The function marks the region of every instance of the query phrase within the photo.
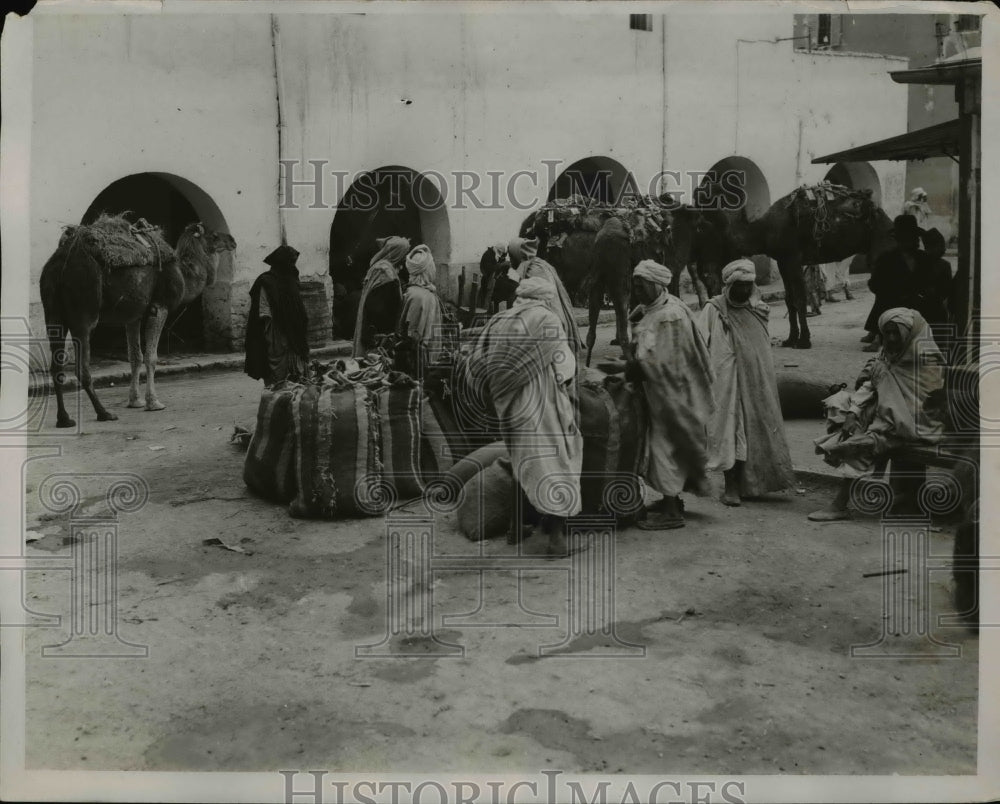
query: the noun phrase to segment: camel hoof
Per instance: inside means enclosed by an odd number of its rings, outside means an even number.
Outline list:
[[[789,338],[783,341],[779,344],[783,347],[790,347],[794,348],[798,341],[791,338]]]
[[[97,420],[102,422],[107,421],[117,421],[118,417],[114,414],[106,411],[97,415]]]
[[[138,399],[134,399],[136,400],[131,400],[127,403],[127,407],[133,409],[140,408],[144,407],[144,403]]]
[[[145,405],[145,410],[150,412],[163,410],[165,409],[165,405],[157,400],[153,400],[151,401],[147,401]]]
[[[76,427],[76,422],[72,419],[67,417],[57,419],[56,428],[63,428]]]
[[[613,338],[610,342],[610,345],[615,346],[620,346],[621,344],[620,340],[616,337],[617,338]]]
[[[801,339],[793,345],[793,348],[800,349],[811,349],[811,341],[808,339]]]

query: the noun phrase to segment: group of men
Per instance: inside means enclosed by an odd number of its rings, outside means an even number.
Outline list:
[[[948,300],[951,292],[952,274],[950,265],[944,258],[946,243],[938,229],[921,229],[914,214],[902,214],[894,219],[893,234],[896,247],[879,256],[872,267],[868,284],[875,297],[872,309],[865,323],[866,334],[862,339],[867,345],[864,351],[877,352],[883,347],[878,323],[880,316],[891,308],[907,308],[919,311],[927,323],[939,346],[943,348],[947,347]]]
[[[708,472],[722,470],[725,479],[724,504],[738,506],[743,499],[789,488],[794,479],[783,425],[767,327],[768,307],[756,295],[756,272],[751,260],[736,260],[723,270],[724,289],[697,315],[668,289],[673,275],[667,267],[646,259],[634,268],[633,283],[637,305],[631,315],[632,336],[627,359],[611,369],[639,385],[646,397],[648,416],[642,472],[645,482],[662,496],[637,522],[643,529],[666,530],[684,526],[682,493],[708,494]],[[581,511],[580,478],[584,445],[574,404],[577,367],[583,342],[565,289],[552,266],[537,256],[537,241],[516,239],[507,246],[511,264],[519,278],[512,307],[493,316],[479,335],[467,360],[468,373],[483,386],[481,396],[492,401],[509,455],[521,501],[539,519],[551,555],[565,555],[564,522]],[[522,518],[518,511],[511,528],[516,532]]]
[[[448,345],[443,334],[445,313],[434,283],[436,268],[430,249],[424,244],[411,248],[408,238],[388,237],[379,241],[379,249],[372,259],[364,280],[353,340],[353,357],[363,357],[375,344],[376,333],[366,316],[372,296],[377,293],[389,302],[395,323],[397,365],[415,374],[418,366],[438,362]],[[246,373],[270,386],[286,380],[297,380],[306,374],[309,357],[306,313],[299,290],[297,262],[299,252],[287,245],[281,245],[263,260],[271,268],[258,277],[250,291],[251,302],[245,339]],[[404,265],[409,278],[404,289],[400,276]]]
[[[632,332],[626,359],[608,367],[643,390],[648,414],[641,473],[647,485],[662,496],[637,519],[639,528],[664,531],[685,525],[681,493],[708,494],[708,472],[724,473],[723,503],[729,506],[792,486],[794,478],[779,399],[768,328],[769,307],[758,296],[754,262],[741,258],[724,266],[722,292],[709,300],[698,314],[670,292],[671,270],[649,259],[638,263],[633,272]],[[568,294],[554,267],[537,255],[538,241],[517,238],[493,249],[498,265],[509,263],[508,278],[515,284],[513,304],[491,316],[459,364],[466,380],[489,405],[508,452],[516,484],[511,539],[518,540],[528,517],[547,535],[550,555],[566,555],[565,522],[580,511],[583,446],[576,392],[583,342]],[[898,249],[879,260],[872,281],[877,297],[872,315],[881,353],[866,366],[854,392],[836,404],[828,435],[816,441],[818,451],[842,471],[846,483],[829,507],[810,516],[819,522],[846,517],[849,480],[870,472],[877,458],[902,441],[934,440],[940,429],[923,415],[923,400],[912,395],[915,377],[924,391],[940,386],[941,353],[926,335],[941,320],[943,291],[933,296],[925,284],[901,281],[902,274],[935,277],[919,248],[920,231],[912,215],[901,215],[894,221]],[[396,329],[397,365],[417,375],[421,366],[436,364],[456,347],[443,340],[445,312],[433,282],[435,263],[426,244],[411,248],[407,238],[383,238],[365,277],[354,340],[354,355],[363,356],[372,345],[366,322],[366,303],[379,288],[400,301]],[[298,293],[297,251],[284,244],[264,259],[271,268],[253,283],[246,343],[246,372],[269,385],[304,374],[308,359],[305,311]],[[399,275],[404,266],[409,278],[404,288]]]

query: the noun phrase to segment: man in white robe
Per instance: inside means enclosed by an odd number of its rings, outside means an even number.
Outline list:
[[[412,249],[405,259],[409,282],[403,296],[402,308],[397,329],[397,336],[402,339],[401,347],[407,358],[404,362],[409,373],[413,376],[419,376],[421,366],[439,363],[443,353],[443,329],[444,321],[441,302],[433,280],[435,265],[432,254],[426,245],[418,245]]]
[[[580,473],[582,468],[583,442],[570,389],[575,379],[577,359],[560,316],[559,292],[552,281],[537,275],[520,280],[514,305],[492,317],[476,341],[469,362],[469,382],[478,386],[478,395],[491,400],[502,437],[506,444],[519,493],[541,518],[541,529],[548,537],[548,553],[553,556],[566,556],[565,520],[581,511]],[[520,517],[516,518],[511,541],[519,540]]]
[[[725,489],[722,500],[726,505],[739,506],[742,499],[788,488],[795,483],[779,399],[767,325],[770,308],[757,297],[754,264],[747,258],[727,264],[722,273],[723,293],[710,299],[701,312],[699,322],[708,344],[714,378],[713,390],[716,407],[709,428],[709,469],[724,471]]]
[[[641,381],[648,405],[648,422],[644,478],[651,487],[663,495],[663,499],[652,507],[637,526],[647,530],[662,530],[682,527],[684,523],[680,492],[687,490],[700,494],[707,493],[708,422],[713,410],[712,379],[708,348],[689,306],[667,291],[673,275],[666,267],[650,260],[637,264],[633,274],[634,292],[640,304],[632,314],[632,362],[626,376]]]

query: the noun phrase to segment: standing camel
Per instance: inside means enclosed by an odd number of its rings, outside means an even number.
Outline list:
[[[112,421],[118,418],[104,408],[94,391],[90,369],[90,336],[98,322],[125,325],[131,371],[128,407],[157,411],[165,407],[157,398],[154,380],[159,338],[169,313],[192,302],[214,281],[219,252],[233,250],[237,244],[229,234],[207,231],[200,222],[187,224],[179,238],[173,254],[165,254],[160,264],[109,267],[97,240],[86,234],[64,239],[42,269],[40,288],[51,354],[51,370],[58,408],[57,428],[76,426],[65,410],[62,387],[66,357],[65,341],[68,333],[77,344],[76,371],[80,386],[85,390],[96,412],[98,421]],[[144,329],[147,384],[145,404],[139,400],[139,371],[144,358],[140,337]]]
[[[776,201],[760,218],[749,220],[744,208],[736,212],[703,212],[695,249],[701,275],[713,276],[713,285],[719,287],[722,266],[735,259],[763,253],[777,261],[784,286],[789,319],[789,335],[781,346],[803,349],[811,348],[811,337],[806,318],[807,311],[804,266],[838,261],[859,253],[866,255],[869,267],[885,251],[893,246],[892,223],[886,213],[871,200],[870,191],[847,191],[843,188],[821,208],[806,203],[801,188]]]
[[[596,339],[597,323],[605,293],[611,298],[616,314],[616,336],[612,342],[625,352],[629,341],[627,323],[631,284],[631,271],[641,259],[656,259],[669,267],[675,273],[670,292],[677,295],[681,271],[687,268],[691,273],[700,303],[704,302],[699,284],[695,277],[692,253],[696,240],[695,227],[700,219],[700,213],[693,208],[675,205],[668,195],[658,200],[667,208],[664,212],[665,226],[661,236],[652,240],[632,242],[620,220],[613,216],[606,217],[597,232],[581,230],[568,233],[559,248],[553,248],[543,240],[538,254],[551,263],[564,283],[572,299],[586,298],[589,314],[588,349],[592,349]],[[536,212],[522,223],[521,236],[534,236]]]

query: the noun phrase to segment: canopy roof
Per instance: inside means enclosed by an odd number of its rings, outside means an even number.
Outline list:
[[[960,124],[957,119],[813,159],[812,164],[836,163],[840,162],[889,160],[893,161],[918,160],[941,156],[949,156],[957,159],[959,155]]]

